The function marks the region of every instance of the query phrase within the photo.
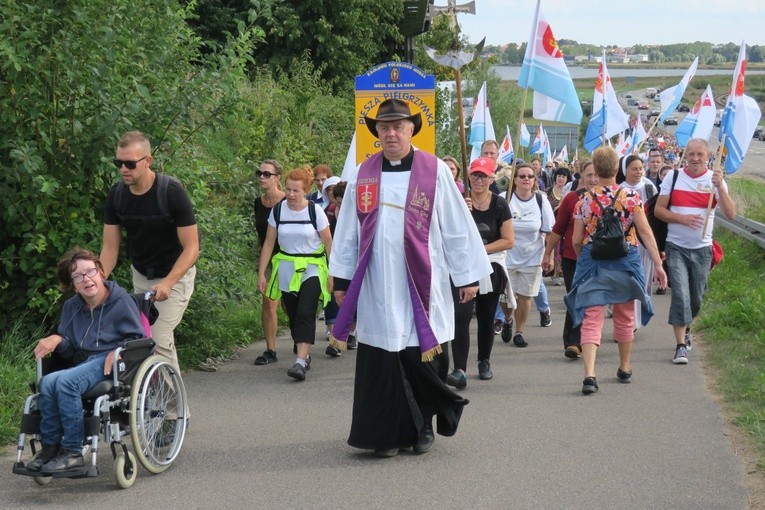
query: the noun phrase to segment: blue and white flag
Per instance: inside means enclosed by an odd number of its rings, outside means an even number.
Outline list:
[[[725,166],[726,173],[733,173],[739,168],[751,142],[755,130],[761,117],[761,113],[757,102],[752,98],[744,94],[744,89],[746,62],[746,43],[742,41],[739,55],[734,74],[731,88],[727,103],[722,116],[719,134],[720,141],[725,136],[724,146],[726,155]]]
[[[690,139],[697,138],[708,139],[713,129],[716,112],[713,93],[709,84],[706,89],[697,101],[694,106],[678,126],[675,132],[678,147],[685,148]]]
[[[518,82],[523,89],[533,88],[534,92],[533,105],[533,117],[540,120],[556,121],[571,124],[579,124],[583,116],[581,105],[574,85],[550,26],[541,11],[540,4],[542,0],[538,0],[532,26],[531,35],[526,50]]]
[[[538,154],[543,152],[544,148],[544,131],[542,126],[540,122],[539,128],[538,126],[537,134],[532,145],[530,149],[530,154]]]
[[[515,156],[509,126],[506,125],[506,134],[502,142],[499,147],[498,159],[508,164],[512,164]]]
[[[529,147],[531,140],[530,134],[525,123],[525,122],[521,124],[520,145],[524,147]]]
[[[474,106],[470,129],[470,134],[468,142],[472,147],[471,156],[471,162],[479,157],[481,153],[481,145],[487,140],[496,140],[496,137],[490,113],[486,89],[486,82],[484,82],[474,103]]]
[[[662,121],[668,116],[673,113],[679,104],[683,96],[688,84],[693,77],[698,66],[698,58],[697,56],[677,86],[665,89],[659,94],[661,107],[661,112],[659,120]]]
[[[606,65],[605,50],[602,56],[596,81],[593,102],[593,112],[585,133],[584,146],[589,152],[593,152],[598,146],[604,144],[603,133],[605,124],[605,136],[607,141],[613,136],[624,131],[629,128],[629,117],[623,110],[617,99]]]

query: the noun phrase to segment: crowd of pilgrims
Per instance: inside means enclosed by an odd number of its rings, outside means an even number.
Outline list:
[[[598,187],[600,181],[591,160],[578,160],[569,165],[562,161],[516,160],[514,168],[498,160],[498,144],[490,140],[483,144],[481,156],[469,165],[469,183],[464,183],[460,162],[450,155],[441,158],[451,170],[455,185],[465,197],[466,204],[477,225],[494,271],[491,278],[491,290],[483,290],[469,303],[460,303],[458,289],[452,285],[455,305],[455,336],[451,344],[452,366],[445,383],[459,390],[467,386],[468,361],[471,341],[469,326],[474,315],[477,322],[477,370],[480,381],[492,379],[491,354],[495,336],[522,349],[529,344],[524,335],[534,302],[541,328],[552,325],[547,285],[572,287],[578,256],[572,245],[575,215],[584,195]],[[311,363],[310,351],[316,336],[316,316],[326,324],[326,337],[329,341],[339,308],[334,299],[326,263],[297,268],[298,259],[290,257],[289,253],[316,253],[317,258],[328,259],[347,183],[333,175],[329,165],[306,166],[286,172],[276,160],[264,160],[256,173],[262,190],[254,205],[255,224],[261,247],[259,285],[263,294],[262,319],[267,349],[255,359],[255,366],[276,362],[277,307],[280,301],[288,317],[296,362],[286,371],[289,376],[300,381],[305,380]],[[643,203],[658,193],[663,177],[673,166],[665,164],[665,156],[660,149],[651,149],[646,162],[636,154],[620,158],[615,182],[638,197]],[[563,356],[573,360],[582,356],[581,330],[567,310],[562,330]],[[655,262],[646,248],[637,242],[647,295],[665,293],[666,282],[654,287]],[[302,270],[313,271],[318,277],[309,289],[302,288],[300,293],[280,292],[279,288],[297,288],[306,276]],[[645,321],[641,320],[642,301],[635,299],[631,336]],[[632,374],[628,363],[617,370],[620,381],[629,382]],[[341,350],[329,343],[324,351],[328,357],[341,357]],[[356,349],[357,341],[353,331],[348,338],[348,349]],[[267,235],[267,225],[280,228],[278,237]],[[278,208],[279,218],[274,215],[274,207],[281,202],[289,203],[289,207]],[[291,268],[276,275],[278,266]],[[610,305],[605,313],[614,313]]]

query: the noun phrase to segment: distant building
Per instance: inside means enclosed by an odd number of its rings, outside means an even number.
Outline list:
[[[649,62],[649,58],[648,54],[634,54],[628,56],[629,60],[629,62]]]

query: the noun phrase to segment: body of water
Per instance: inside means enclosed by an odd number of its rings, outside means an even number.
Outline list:
[[[682,77],[688,68],[678,69],[646,68],[608,68],[609,74],[612,78],[638,77]],[[503,81],[517,81],[520,73],[521,66],[498,65],[492,68],[498,74]],[[573,79],[594,79],[597,77],[598,67],[567,66]],[[695,76],[728,75],[732,76],[734,70],[732,69],[700,69],[696,71]],[[747,74],[765,74],[764,70],[747,70]]]

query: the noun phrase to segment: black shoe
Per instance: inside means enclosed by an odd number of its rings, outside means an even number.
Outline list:
[[[632,371],[626,372],[618,368],[617,371],[617,377],[620,383],[631,383]]]
[[[667,291],[667,289],[665,288],[658,288],[655,290],[655,294],[658,295],[665,295]]]
[[[434,443],[434,439],[435,440],[433,431],[431,427],[426,427],[424,431],[422,432],[413,448],[413,452],[418,455],[428,452]]]
[[[503,342],[508,343],[512,340],[512,333],[514,320],[510,319],[505,321],[502,326],[501,335]]]
[[[394,449],[379,450],[375,450],[375,455],[382,458],[389,458],[393,457],[397,455],[399,451],[399,448],[392,448]]]
[[[331,345],[330,345],[326,348],[325,352],[328,356],[336,358],[341,356],[341,353],[339,349]]]
[[[259,356],[255,358],[254,365],[260,366],[270,364],[278,361],[277,359],[276,352],[272,350],[266,350]]]
[[[478,365],[479,379],[484,380],[489,380],[493,378],[493,373],[490,368],[490,364],[489,360],[479,360]]]
[[[464,389],[467,383],[466,380],[466,376],[464,372],[458,369],[456,369],[446,377],[446,384],[453,387],[457,389]]]
[[[40,471],[43,465],[44,465],[58,456],[61,450],[61,445],[43,445],[41,450],[37,454],[26,466],[27,471]]]
[[[586,395],[592,394],[598,392],[598,385],[595,377],[588,377],[584,379],[582,389],[582,393]]]
[[[544,312],[540,312],[540,326],[543,327],[547,327],[551,326],[552,322],[552,321],[549,309],[548,311]]]
[[[353,350],[357,349],[358,345],[357,339],[355,335],[354,334],[350,334],[347,339],[347,347],[349,350]]]
[[[63,472],[84,467],[84,460],[80,451],[67,451],[62,449],[56,457],[41,467],[41,472],[46,474]]]
[[[521,332],[515,334],[512,339],[515,346],[518,347],[527,347],[528,345],[523,336]]]
[[[299,364],[300,363],[296,363],[287,370],[287,375],[299,381],[304,381],[306,377],[306,368]]]

